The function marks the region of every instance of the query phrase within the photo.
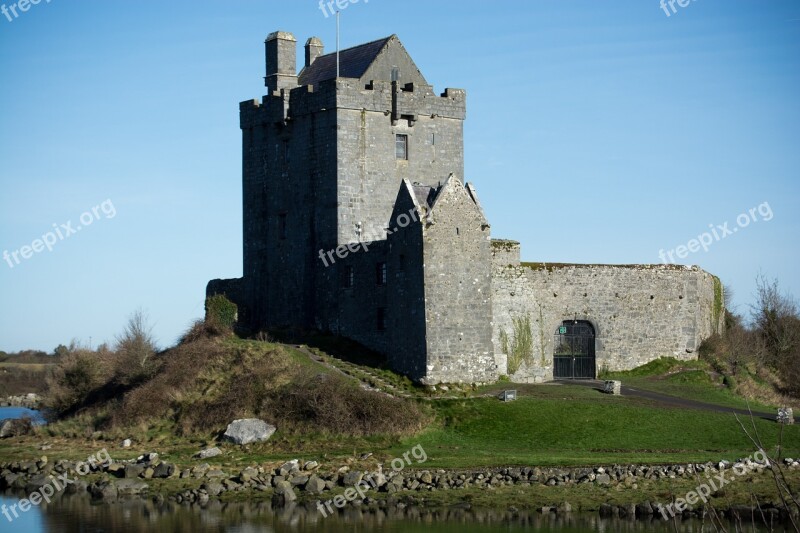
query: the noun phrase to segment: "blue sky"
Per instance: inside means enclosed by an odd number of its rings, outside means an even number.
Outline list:
[[[342,47],[397,33],[436,92],[452,86],[468,91],[468,115],[465,127],[466,179],[476,185],[495,237],[522,241],[524,261],[658,264],[660,250],[669,251],[726,222],[730,235],[676,261],[703,267],[733,287],[740,312],[749,306],[759,272],[779,280],[784,289],[800,296],[797,276],[800,180],[800,2],[789,0],[697,0],[667,16],[656,0],[497,1],[363,0],[342,9]],[[19,253],[0,262],[0,350],[53,349],[58,343],[112,341],[134,309],[147,311],[161,346],[171,345],[194,319],[202,316],[205,283],[211,278],[241,276],[241,172],[238,102],[263,95],[263,40],[276,29],[294,32],[300,46],[314,34],[335,50],[335,23],[314,0],[145,1],[43,0],[15,18],[0,15],[0,252]],[[22,247],[57,229],[64,237],[26,259],[19,254]],[[737,228],[736,217],[757,208],[746,227]]]

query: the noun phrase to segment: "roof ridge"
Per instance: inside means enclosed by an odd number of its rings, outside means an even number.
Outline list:
[[[390,40],[391,38],[396,36],[396,34],[393,34],[387,37],[378,39],[364,43],[356,45],[343,49],[339,50],[340,55],[343,52],[349,51],[354,49],[370,45],[383,41],[385,42]],[[322,55],[316,58],[317,60],[323,57],[335,55],[337,51],[333,51]]]

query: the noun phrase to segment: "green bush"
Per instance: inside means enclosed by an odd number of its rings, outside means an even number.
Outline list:
[[[238,319],[238,306],[223,295],[214,295],[206,299],[205,309],[206,311],[206,321],[210,324],[217,327],[232,331]]]

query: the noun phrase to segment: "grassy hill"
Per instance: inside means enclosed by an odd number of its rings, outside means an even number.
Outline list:
[[[35,438],[10,446],[2,455],[25,455],[43,438],[66,451],[78,440],[115,442],[130,437],[138,450],[156,449],[177,459],[188,459],[199,447],[213,443],[233,418],[259,417],[279,427],[270,441],[242,449],[231,448],[228,460],[254,462],[298,458],[346,458],[369,452],[380,458],[391,458],[421,443],[429,455],[428,467],[466,468],[512,465],[605,465],[614,463],[695,462],[746,457],[755,451],[732,414],[677,407],[638,397],[606,395],[590,387],[565,384],[424,387],[420,387],[380,366],[380,361],[352,345],[321,337],[307,338],[317,347],[199,334],[158,355],[153,372],[125,386],[115,380],[113,355],[90,352],[67,358],[55,378],[50,403],[61,415]],[[632,372],[614,375],[628,385],[721,405],[746,408],[748,402],[721,385],[704,363],[660,360]],[[752,423],[771,453],[781,441],[783,457],[800,455],[800,426],[782,427],[773,421],[754,419]],[[518,388],[520,400],[504,403],[495,397],[503,388]],[[74,374],[84,378],[79,393],[64,385],[79,381]],[[774,412],[776,405],[750,404],[753,408]]]

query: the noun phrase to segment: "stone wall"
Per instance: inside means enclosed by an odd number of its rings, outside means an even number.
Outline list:
[[[390,341],[388,353],[389,364],[394,369],[416,380],[422,380],[427,374],[427,347],[426,334],[427,324],[425,312],[425,277],[423,247],[423,226],[424,208],[417,202],[409,182],[404,181],[400,189],[391,219],[396,228],[388,237],[389,274],[388,303],[390,316],[389,329]],[[399,224],[398,219],[403,215],[407,217],[409,213],[413,214],[415,220],[410,224]]]
[[[336,172],[338,207],[338,243],[345,243],[386,238],[387,217],[391,212],[402,179],[433,186],[443,183],[449,175],[463,176],[463,120],[465,111],[465,94],[448,90],[447,96],[435,96],[430,87],[410,84],[407,90],[399,88],[396,84],[374,81],[366,88],[360,85],[359,80],[343,79],[336,82],[338,168]],[[406,135],[408,140],[408,159],[396,158],[396,135]],[[327,90],[328,84],[322,82],[321,86]]]
[[[318,267],[325,281],[326,290],[318,296],[323,304],[318,311],[316,328],[331,332],[353,340],[373,350],[384,354],[388,351],[387,328],[379,328],[378,313],[387,313],[387,285],[378,283],[378,266],[386,261],[387,241],[378,241],[370,243],[357,244],[348,249],[344,258],[333,256],[336,262],[325,267],[321,261]],[[346,279],[352,278],[352,286]]]
[[[497,352],[502,352],[501,331],[513,337],[513,319],[529,317],[533,341],[533,353],[513,378],[525,382],[553,379],[553,360],[554,336],[564,320],[588,321],[594,327],[596,338],[596,370],[628,370],[663,356],[670,356],[680,359],[694,359],[701,342],[723,326],[722,295],[719,280],[699,268],[670,265],[617,265],[513,264],[505,251],[495,244],[495,259],[493,277],[493,338]]]
[[[425,224],[424,241],[425,312],[427,327],[427,346],[428,356],[425,383],[454,382],[489,382],[498,378],[492,342],[491,265],[491,243],[489,226],[476,200],[458,179],[450,177],[439,193]]]

